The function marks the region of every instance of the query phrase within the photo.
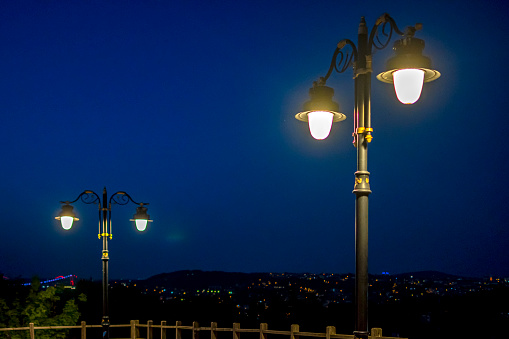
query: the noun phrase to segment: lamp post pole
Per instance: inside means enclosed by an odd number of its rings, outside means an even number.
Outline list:
[[[355,79],[355,120],[354,124],[357,126],[354,131],[354,136],[357,147],[357,170],[355,173],[355,183],[353,192],[356,196],[355,211],[355,252],[356,256],[355,281],[355,305],[356,309],[355,328],[354,335],[359,338],[367,338],[368,334],[367,312],[368,302],[368,199],[371,192],[369,182],[369,174],[367,165],[368,157],[368,144],[367,135],[360,132],[365,132],[370,120],[370,88],[371,72],[360,74],[359,73]],[[358,64],[355,66],[360,69],[366,69],[367,33],[367,27],[363,17],[359,26],[358,39]]]
[[[60,220],[63,228],[67,230],[71,228],[74,220],[79,220],[74,213],[71,204],[79,200],[87,204],[98,204],[99,210],[99,231],[98,238],[102,240],[103,247],[102,252],[102,292],[103,296],[102,319],[102,338],[109,339],[109,329],[110,325],[109,318],[109,303],[108,290],[109,285],[108,266],[109,257],[108,244],[108,240],[112,240],[111,221],[111,207],[112,203],[121,205],[125,205],[130,202],[140,205],[137,209],[136,213],[131,220],[136,222],[136,226],[139,231],[144,231],[148,222],[152,221],[147,213],[147,208],[142,206],[149,203],[136,203],[126,192],[120,191],[115,193],[108,199],[107,191],[105,187],[103,190],[102,199],[95,192],[88,190],[84,190],[74,201],[63,201],[62,212],[55,218]]]
[[[102,274],[103,272],[102,281],[103,305],[102,330],[103,338],[109,338],[109,304],[108,287],[109,283],[108,270],[109,255],[108,248],[108,238],[110,235],[108,231],[108,212],[112,209],[108,209],[107,202],[107,193],[106,188],[103,189],[102,208],[102,230],[100,235],[99,235],[102,239],[103,244],[102,257]]]
[[[378,75],[377,79],[383,82],[393,83],[399,100],[407,105],[417,101],[420,95],[423,83],[435,80],[441,75],[438,71],[431,69],[431,60],[423,55],[424,41],[413,37],[415,32],[423,27],[419,23],[414,27],[409,27],[403,32],[399,30],[394,20],[387,14],[383,14],[376,22],[370,34],[363,16],[359,25],[357,46],[349,39],[341,40],[337,45],[327,74],[314,83],[309,92],[310,100],[304,104],[304,111],[295,115],[297,120],[308,122],[312,137],[321,140],[327,137],[333,123],[345,120],[346,116],[339,112],[339,105],[332,100],[334,90],[324,85],[334,69],[341,74],[353,64],[354,76],[354,118],[353,143],[357,150],[357,167],[353,192],[356,196],[355,213],[355,325],[354,334],[356,338],[368,338],[368,219],[369,196],[371,193],[368,168],[368,143],[372,141],[371,109],[372,48],[381,49],[387,47],[393,32],[405,37],[395,42],[394,49],[397,55],[388,61],[388,70]],[[351,54],[342,52],[347,45],[352,49]],[[385,31],[388,24],[391,31]]]

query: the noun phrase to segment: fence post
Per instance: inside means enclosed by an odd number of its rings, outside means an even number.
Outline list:
[[[176,321],[176,330],[175,339],[181,339],[182,337],[182,329],[179,327],[182,326],[182,322],[180,321]]]
[[[260,323],[260,339],[267,339],[267,334],[265,332],[268,328],[268,324],[266,323]]]
[[[139,329],[138,324],[139,326],[139,320],[131,320],[130,324],[131,328],[131,339],[137,339],[139,336]]]
[[[198,339],[199,337],[199,326],[198,322],[193,322],[193,329],[192,338],[194,339]]]
[[[86,339],[86,323],[85,321],[81,321],[81,339]]]
[[[379,338],[382,337],[382,329],[380,328],[372,328],[371,331],[371,336],[375,338]]]
[[[211,322],[211,339],[217,339],[217,322]]]
[[[292,324],[291,327],[291,338],[289,339],[299,339],[299,336],[294,333],[299,333],[300,329],[298,324]]]
[[[236,331],[241,328],[239,323],[233,323],[233,329],[232,327],[233,333],[233,339],[240,339],[240,333]]]
[[[166,339],[166,329],[165,327],[167,323],[166,321],[161,321],[161,333],[160,338],[162,339]]]
[[[151,320],[150,319],[147,323],[147,339],[153,339],[153,321]]]
[[[35,334],[34,323],[29,323],[29,327],[30,337],[31,339],[35,339]]]
[[[331,335],[335,335],[336,333],[336,328],[333,326],[327,326],[326,329],[326,339],[330,339],[331,337]]]

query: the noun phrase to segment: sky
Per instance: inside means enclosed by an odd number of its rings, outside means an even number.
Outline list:
[[[504,15],[508,9],[503,1],[347,1],[282,0],[278,1],[112,1],[19,1],[0,2],[0,138],[3,164],[0,168],[0,204],[4,212],[0,229],[0,272],[9,277],[52,277],[71,274],[100,280],[102,243],[98,238],[97,206],[76,202],[73,207],[79,219],[70,231],[64,231],[57,220],[61,201],[73,200],[84,190],[116,192],[125,191],[136,201],[146,202],[153,223],[141,234],[130,221],[137,205],[112,205],[113,239],[109,242],[111,279],[144,279],[159,273],[192,269],[240,272],[278,272],[347,273],[355,271],[354,229],[356,150],[352,145],[353,115],[353,70],[333,74],[328,81],[347,120],[333,125],[330,137],[319,142],[311,137],[307,125],[293,118],[301,110],[313,81],[326,74],[337,42],[346,38],[356,41],[359,21],[363,15],[370,29],[381,14],[390,13],[400,29],[421,22],[424,28],[415,35],[426,42],[424,52],[443,76],[425,85],[420,100],[412,106],[398,103],[392,86],[372,79],[372,110],[373,140],[369,145],[370,196],[369,209],[369,272],[375,274],[433,270],[470,277],[509,276],[508,152],[506,145],[509,99],[507,92],[509,42]],[[387,47],[373,55],[373,75],[384,70],[395,36]]]

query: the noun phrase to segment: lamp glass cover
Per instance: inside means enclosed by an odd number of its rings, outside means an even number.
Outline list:
[[[67,230],[71,229],[73,222],[74,218],[70,216],[62,216],[60,219],[62,228],[66,230]]]
[[[394,86],[397,97],[399,101],[405,104],[412,104],[416,102],[420,97],[423,85],[424,77],[425,72],[420,69],[402,69],[394,72],[393,75]]]
[[[148,221],[147,219],[135,219],[135,221],[136,227],[138,231],[144,231],[146,229]]]
[[[313,111],[308,114],[308,120],[310,132],[313,137],[318,140],[325,139],[329,134],[332,126],[333,120],[334,115],[330,112],[324,111]]]

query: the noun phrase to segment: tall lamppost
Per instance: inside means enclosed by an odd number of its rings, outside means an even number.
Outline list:
[[[108,263],[109,259],[108,244],[108,240],[112,238],[111,208],[112,204],[125,205],[130,202],[139,205],[131,221],[135,221],[135,224],[138,231],[143,231],[147,228],[147,223],[152,221],[147,213],[147,208],[143,206],[149,203],[140,203],[136,202],[125,192],[119,191],[110,196],[109,201],[105,187],[103,190],[102,201],[99,195],[90,190],[84,190],[74,201],[60,201],[63,205],[60,214],[55,218],[61,221],[61,225],[63,229],[68,230],[72,227],[74,220],[79,220],[75,215],[71,204],[79,200],[87,204],[97,204],[99,211],[99,229],[98,238],[102,240],[103,245],[102,256],[102,273],[103,309],[102,325],[103,331],[102,337],[108,339],[109,337],[109,311],[108,288]]]
[[[309,123],[310,132],[315,139],[324,139],[329,135],[332,124],[346,119],[345,115],[339,112],[339,104],[333,101],[334,89],[325,85],[333,70],[341,74],[353,65],[355,91],[353,143],[357,150],[357,168],[353,193],[356,197],[355,212],[355,236],[356,268],[355,301],[356,314],[354,335],[358,338],[368,338],[368,254],[368,197],[371,192],[367,164],[368,143],[372,141],[371,110],[371,82],[373,47],[380,50],[387,46],[394,32],[403,37],[394,43],[395,56],[387,61],[387,71],[380,73],[376,78],[382,82],[393,83],[398,99],[405,104],[413,104],[419,99],[424,82],[436,80],[441,74],[431,68],[431,60],[422,54],[424,41],[414,37],[415,32],[423,28],[421,24],[406,28],[405,32],[400,31],[392,17],[384,13],[375,23],[369,35],[364,16],[359,25],[357,46],[349,39],[340,40],[333,55],[331,64],[326,75],[313,83],[313,87],[309,90],[310,100],[304,103],[304,111],[295,115],[296,119]],[[347,45],[351,48],[351,53],[342,52]]]

